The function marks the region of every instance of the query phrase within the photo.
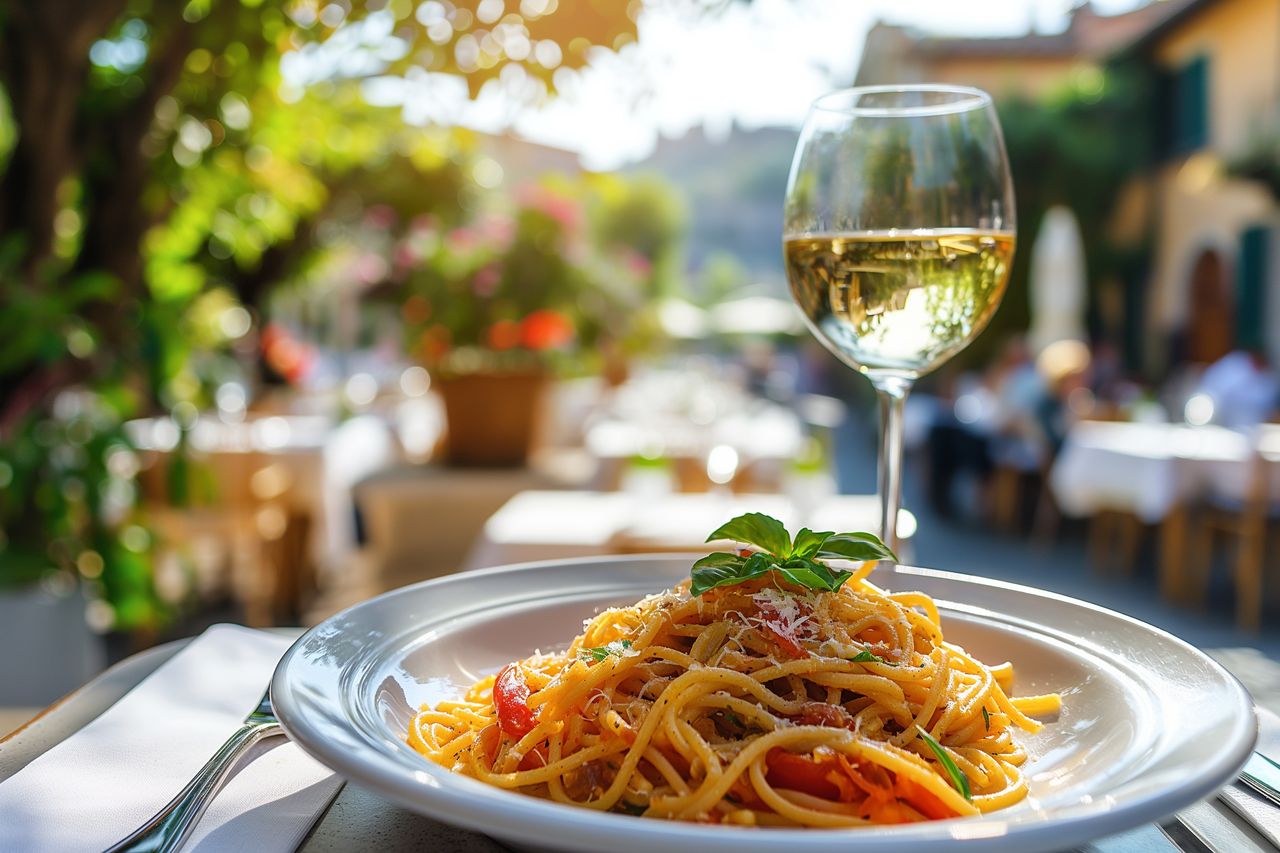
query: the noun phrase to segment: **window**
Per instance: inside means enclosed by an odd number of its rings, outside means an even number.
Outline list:
[[[1239,261],[1237,268],[1237,345],[1243,348],[1261,348],[1266,344],[1265,328],[1267,268],[1270,233],[1268,226],[1252,226],[1241,234]]]
[[[1180,154],[1189,153],[1209,143],[1209,62],[1207,57],[1201,56],[1190,61],[1175,73],[1172,82],[1172,128],[1171,153]]]

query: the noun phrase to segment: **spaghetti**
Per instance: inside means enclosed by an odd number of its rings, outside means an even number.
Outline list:
[[[1010,698],[1011,665],[988,667],[945,639],[934,601],[922,593],[888,593],[865,579],[874,564],[868,563],[832,591],[814,591],[773,571],[691,595],[688,582],[629,607],[605,610],[592,619],[564,653],[532,655],[475,684],[463,699],[425,707],[412,722],[407,742],[433,762],[490,784],[577,806],[660,818],[747,825],[838,827],[920,821],[978,814],[1015,804],[1028,793],[1020,768],[1027,756],[1012,730],[1038,731],[1034,716],[1056,712],[1058,695]]]

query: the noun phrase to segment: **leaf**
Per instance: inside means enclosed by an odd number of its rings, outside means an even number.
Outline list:
[[[852,658],[848,659],[850,662],[863,663],[874,662],[893,666],[893,664],[880,657],[868,649],[865,649]]]
[[[763,574],[773,566],[765,554],[756,554],[749,558],[744,558],[738,555],[718,552],[698,560],[691,569],[692,582],[690,590],[692,595],[698,596],[715,587],[737,584]]]
[[[791,538],[784,525],[777,519],[761,513],[747,513],[736,517],[720,527],[708,536],[705,541],[709,542],[720,539],[727,539],[757,546],[767,552],[783,559],[792,556]]]
[[[794,569],[798,570],[792,578],[795,582],[800,583],[812,589],[821,589],[833,592],[837,590],[852,576],[851,572],[845,571],[833,572],[830,567],[820,561],[794,557],[783,564],[783,569]],[[811,580],[801,580],[806,573],[815,576],[819,580],[815,583]],[[784,575],[789,573],[783,571]]]
[[[990,731],[990,716],[986,708],[984,706],[981,710],[984,721],[984,724],[986,731]]]
[[[819,550],[824,542],[834,534],[833,532],[815,532],[807,528],[803,528],[796,534],[791,554],[788,556],[807,558],[814,556]]]
[[[869,533],[862,532],[858,533],[842,533],[828,538],[821,546],[816,555],[822,557],[835,557],[857,561],[875,561],[887,559],[897,562],[899,558],[879,538]]]
[[[616,649],[614,643],[604,646],[587,648],[580,650],[579,655],[581,660],[594,662],[601,662],[611,655],[621,655],[622,651],[629,650],[632,646],[631,640],[623,640],[616,642]]]
[[[963,774],[942,745],[921,727],[917,725],[918,732],[922,740],[928,745],[950,777],[952,784],[968,801],[973,801],[967,777]]]

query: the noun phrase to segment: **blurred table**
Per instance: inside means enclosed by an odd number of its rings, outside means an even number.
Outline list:
[[[1192,427],[1183,425],[1083,421],[1070,430],[1051,472],[1051,485],[1059,505],[1066,514],[1084,516],[1103,510],[1129,511],[1147,523],[1159,523],[1182,503],[1206,491],[1211,476],[1230,490],[1237,478],[1241,491],[1247,481],[1251,444],[1247,435],[1217,426]]]
[[[273,618],[267,610],[296,609],[300,592],[312,584],[314,571],[340,572],[357,544],[351,486],[373,471],[391,464],[398,454],[388,424],[381,418],[364,414],[341,421],[317,415],[271,415],[232,423],[202,415],[184,434],[169,417],[129,421],[125,426],[127,437],[143,458],[139,479],[151,518],[169,543],[215,553],[212,562],[231,564],[234,580],[247,602],[249,621],[267,625]],[[181,460],[187,467],[184,493],[174,494],[174,467]]]
[[[598,464],[595,487],[606,490],[619,488],[627,462],[636,457],[659,457],[673,461],[677,483],[683,492],[709,489],[708,464],[719,467],[740,491],[777,490],[787,464],[800,456],[806,439],[805,426],[795,407],[782,406],[761,398],[721,378],[693,369],[645,371],[600,398],[599,403],[582,424],[582,444]],[[729,466],[724,467],[724,450],[716,462],[708,459],[719,447],[731,450]]]
[[[780,518],[792,531],[804,525],[812,529],[838,531],[875,530],[879,525],[879,501],[875,495],[834,495],[807,509],[785,496],[773,494],[723,494],[719,492],[646,496],[617,492],[567,491],[524,491],[512,497],[484,524],[483,532],[462,564],[465,570],[537,560],[624,553],[706,551],[706,535],[737,514],[754,511]],[[898,529],[905,553],[916,528],[916,518],[904,509],[899,514]]]
[[[383,470],[355,485],[354,494],[365,532],[366,550],[372,563],[374,593],[457,571],[490,516],[517,493],[530,489],[551,489],[561,485],[551,473],[538,468],[510,469],[472,469],[430,465],[413,465]],[[543,494],[558,495],[555,490]]]
[[[1203,498],[1242,503],[1260,473],[1271,480],[1265,487],[1273,500],[1280,496],[1280,478],[1274,465],[1260,472],[1258,461],[1280,453],[1280,433],[1274,425],[1263,425],[1252,435],[1212,425],[1194,426],[1174,424],[1083,421],[1071,429],[1050,473],[1050,486],[1063,513],[1080,517],[1109,512],[1126,513],[1161,528],[1160,587],[1165,597],[1175,600],[1184,597],[1184,555],[1187,550],[1186,517],[1187,506]]]

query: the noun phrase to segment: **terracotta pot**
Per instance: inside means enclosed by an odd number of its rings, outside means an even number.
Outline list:
[[[548,380],[544,371],[531,370],[468,374],[438,378],[435,384],[444,401],[447,430],[445,458],[449,464],[461,467],[519,467],[526,464],[533,444],[541,403]]]

